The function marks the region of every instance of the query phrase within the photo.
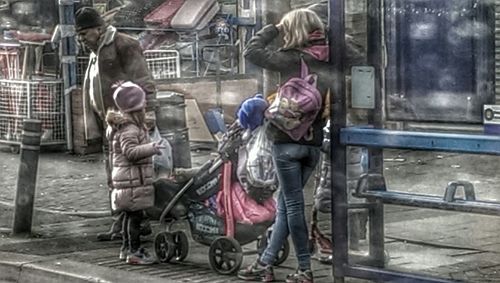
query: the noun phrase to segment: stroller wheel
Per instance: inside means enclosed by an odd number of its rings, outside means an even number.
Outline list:
[[[286,239],[283,245],[279,251],[278,252],[276,260],[274,264],[276,266],[277,266],[285,262],[289,255],[290,249],[290,245],[288,239]]]
[[[263,236],[258,237],[256,244],[257,253],[260,255],[263,253],[267,245],[267,238],[266,234],[262,235]]]
[[[172,238],[174,246],[174,251],[173,251],[175,258],[176,261],[182,261],[187,257],[189,248],[189,244],[188,239],[186,235],[183,231],[177,231],[172,233]]]
[[[240,268],[242,263],[243,257],[241,246],[234,238],[230,237],[223,236],[216,239],[211,243],[209,251],[209,259],[211,268],[219,274],[228,275],[235,273]]]
[[[287,239],[279,251],[275,262],[274,265],[277,266],[283,263],[288,258],[290,249],[290,245],[288,239]],[[267,246],[268,242],[269,237],[270,238],[272,230],[267,231],[265,234],[258,238],[257,243],[257,251],[259,255],[260,256],[264,251]]]
[[[310,254],[315,254],[317,252],[317,248],[316,243],[314,239],[309,239],[309,250]]]
[[[156,256],[160,262],[169,262],[172,258],[174,256],[175,250],[175,245],[171,234],[167,232],[159,232],[155,237],[154,243],[155,251]]]

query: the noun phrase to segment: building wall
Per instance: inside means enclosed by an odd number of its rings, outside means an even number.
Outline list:
[[[165,81],[157,82],[157,87],[158,91],[171,91],[181,93],[185,95],[185,98],[191,98],[195,99],[202,113],[203,113],[212,108],[217,108],[217,103],[216,82],[212,80],[207,80],[196,78],[191,78],[183,80],[177,80],[174,82]],[[224,110],[226,122],[231,123],[234,119],[237,108],[243,100],[256,94],[258,90],[258,79],[252,77],[231,79],[221,79],[221,97],[222,109]]]

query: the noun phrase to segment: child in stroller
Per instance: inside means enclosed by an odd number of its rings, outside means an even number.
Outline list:
[[[238,149],[243,142],[242,137],[243,130],[237,120],[228,129],[219,148],[217,157],[208,161],[197,170],[187,182],[180,184],[170,180],[160,179],[155,182],[157,208],[162,208],[159,217],[160,224],[164,225],[164,231],[158,233],[155,237],[154,244],[157,257],[161,262],[168,262],[172,260],[181,261],[185,259],[188,254],[188,240],[186,234],[182,231],[171,231],[172,224],[177,220],[186,219],[189,224],[193,240],[209,247],[209,261],[212,269],[221,274],[231,274],[239,270],[243,257],[241,246],[257,240],[257,249],[262,252],[265,247],[269,233],[268,229],[274,221],[274,213],[264,221],[253,223],[244,223],[236,222],[232,204],[234,200],[234,189],[238,189],[239,185],[236,180],[236,165],[238,161]],[[285,261],[289,252],[289,246],[287,241],[279,255],[278,265]],[[217,207],[218,214],[213,207],[216,201],[218,197],[218,206],[223,205],[223,209]],[[254,200],[253,205],[258,205]]]

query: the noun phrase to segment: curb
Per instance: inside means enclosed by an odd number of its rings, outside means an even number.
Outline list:
[[[147,275],[143,275],[135,273],[131,277],[131,272],[99,266],[87,263],[52,257],[46,257],[4,252],[0,252],[0,282],[44,283],[65,283],[69,282],[76,283],[87,283],[91,282],[96,283],[116,282],[125,283],[152,283],[156,282],[169,283],[174,283],[176,282],[165,278],[155,278]]]

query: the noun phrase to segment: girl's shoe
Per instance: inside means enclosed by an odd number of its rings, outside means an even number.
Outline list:
[[[128,248],[129,247],[123,248],[125,247],[121,247],[120,250],[119,259],[122,261],[126,260],[128,255],[129,255]]]
[[[245,269],[240,270],[237,275],[237,277],[243,280],[247,281],[251,281],[270,282],[274,281],[274,276],[273,267],[270,265],[264,265],[260,264],[257,260],[251,265],[249,266]]]
[[[307,270],[303,271],[298,270],[297,272],[293,274],[287,275],[286,279],[286,283],[313,283],[313,275],[311,270]]]
[[[127,264],[136,265],[150,265],[156,263],[156,258],[148,253],[145,249],[142,248],[140,249],[134,253],[129,254],[126,258],[126,262]]]

